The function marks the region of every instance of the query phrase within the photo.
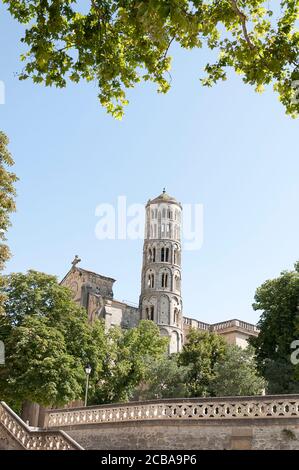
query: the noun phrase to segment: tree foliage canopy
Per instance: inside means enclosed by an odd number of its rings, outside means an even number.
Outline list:
[[[265,388],[265,381],[258,372],[254,354],[254,349],[250,347],[243,349],[237,346],[228,344],[218,335],[201,332],[194,329],[190,332],[183,349],[180,353],[170,356],[164,356],[155,361],[151,361],[143,382],[139,385],[133,398],[143,400],[152,399],[209,396],[230,396],[253,395],[261,394]]]
[[[6,360],[7,366],[1,375],[3,382],[1,391],[8,401],[20,405],[24,400],[46,405],[62,405],[75,398],[82,397],[82,385],[84,381],[84,371],[79,365],[76,358],[67,352],[67,344],[63,335],[57,328],[50,327],[45,319],[28,316],[19,327],[13,328],[5,343],[6,349]]]
[[[56,277],[31,270],[26,274],[19,273],[8,275],[5,290],[6,299],[5,304],[5,315],[0,316],[0,338],[5,344],[6,361],[5,366],[0,368],[0,394],[7,401],[18,406],[23,402],[29,400],[46,406],[53,405],[58,406],[83,397],[85,382],[85,366],[89,363],[92,367],[91,387],[95,386],[102,370],[102,365],[107,347],[104,326],[96,320],[93,325],[89,325],[86,312],[72,300],[71,292],[66,288],[58,284]]]
[[[160,359],[166,354],[168,345],[168,339],[160,336],[159,328],[152,321],[142,320],[137,327],[124,331],[117,327],[111,328],[107,334],[108,338],[108,348],[106,358],[104,362],[101,378],[97,385],[93,399],[94,404],[127,401],[131,399],[136,388],[145,378],[150,367],[150,363]]]
[[[13,166],[14,162],[10,153],[7,148],[9,141],[6,135],[0,130],[0,272],[4,269],[5,263],[10,257],[10,252],[8,247],[5,242],[6,240],[6,233],[10,225],[10,214],[15,211],[15,185],[17,178],[15,174],[7,169],[12,166]],[[3,312],[3,305],[4,299],[3,292],[0,291],[0,316]],[[4,281],[3,277],[0,274],[0,289],[4,287],[3,283]]]
[[[268,391],[271,393],[294,393],[299,391],[299,385],[298,378],[299,366],[291,363],[291,355],[293,351],[291,347],[292,342],[299,339],[299,263],[296,263],[294,271],[285,271],[276,279],[268,280],[259,287],[256,292],[255,297],[254,309],[262,311],[258,326],[260,330],[259,336],[250,341],[256,350],[256,357],[259,369],[268,382]]]
[[[127,100],[125,90],[136,85],[141,80],[155,82],[160,92],[165,92],[169,89],[170,47],[173,42],[185,49],[207,47],[218,54],[218,60],[205,66],[206,77],[202,79],[204,85],[209,86],[226,78],[227,69],[231,68],[243,78],[244,82],[254,86],[257,91],[262,91],[264,86],[272,83],[288,113],[294,116],[298,114],[299,108],[298,100],[294,100],[295,93],[294,84],[299,78],[299,34],[297,26],[299,0],[266,1],[262,0],[131,0],[92,0],[87,8],[74,0],[3,0],[13,17],[25,26],[25,34],[22,40],[28,48],[22,58],[25,62],[24,69],[20,75],[21,80],[32,76],[34,82],[52,86],[65,87],[68,79],[78,83],[81,79],[96,82],[99,89],[99,98],[102,105],[117,118],[121,117]]]
[[[257,365],[254,359],[254,351],[252,347],[248,347],[244,349],[234,345],[228,345],[224,355],[214,367],[215,376],[211,387],[213,396],[239,396],[260,395],[264,390],[266,385],[264,380],[259,374],[257,370]]]
[[[154,361],[149,358],[149,366],[143,383],[140,384],[135,393],[133,399],[145,400],[186,397],[188,396],[188,389],[187,385],[190,366],[178,366],[178,355],[172,355],[170,356],[166,355]]]
[[[191,328],[187,337],[187,341],[179,355],[178,361],[180,365],[190,367],[187,377],[187,385],[188,395],[192,397],[203,396],[209,396],[211,393],[211,384],[216,376],[215,371],[215,366],[220,359],[224,356],[227,345],[224,338],[214,333],[204,332]]]

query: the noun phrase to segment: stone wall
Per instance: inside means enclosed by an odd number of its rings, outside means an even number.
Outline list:
[[[212,423],[208,422],[193,423],[188,421],[170,422],[161,421],[130,423],[114,423],[79,427],[74,426],[67,429],[68,434],[86,449],[109,450],[149,450],[153,449],[162,450],[260,450],[268,449],[284,450],[299,450],[299,419],[280,418],[282,419],[258,420],[240,420],[236,422],[216,420]]]
[[[299,449],[299,395],[271,395],[266,396],[200,398],[186,399],[170,399],[135,402],[66,409],[49,410],[45,415],[44,427],[53,430],[63,429],[86,449],[112,450],[141,449],[178,450],[197,449],[202,450],[269,449]]]
[[[218,333],[225,339],[227,343],[231,345],[235,345],[240,347],[245,350],[248,346],[248,340],[251,336],[250,335],[243,332],[237,330],[237,329],[234,331],[229,331],[227,334],[225,331]]]

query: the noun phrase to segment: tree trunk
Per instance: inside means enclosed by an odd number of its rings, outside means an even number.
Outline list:
[[[39,422],[39,418],[40,406],[36,403],[34,403],[29,401],[25,401],[22,406],[21,417],[24,422],[29,425],[34,427],[38,427]]]

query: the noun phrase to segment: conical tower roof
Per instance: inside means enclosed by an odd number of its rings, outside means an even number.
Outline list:
[[[151,204],[165,203],[169,204],[175,204],[179,206],[181,206],[181,203],[176,200],[177,199],[173,197],[168,194],[164,188],[162,193],[160,195],[153,199],[148,201],[147,206]]]

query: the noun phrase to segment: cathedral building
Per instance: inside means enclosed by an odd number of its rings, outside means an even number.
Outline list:
[[[228,343],[246,347],[248,337],[257,336],[258,330],[256,326],[240,320],[234,319],[215,324],[208,324],[192,318],[183,314],[183,305],[181,293],[181,282],[182,278],[181,265],[181,240],[182,206],[176,199],[168,195],[165,190],[157,197],[147,202],[146,209],[145,234],[141,278],[141,289],[139,306],[132,305],[115,299],[113,292],[114,279],[89,271],[78,266],[80,259],[76,256],[69,271],[60,283],[72,289],[74,299],[87,310],[89,321],[99,318],[104,320],[107,329],[116,325],[126,329],[135,327],[141,319],[150,319],[158,325],[161,335],[169,337],[169,353],[179,352],[191,327],[204,331],[211,331],[224,336]]]

